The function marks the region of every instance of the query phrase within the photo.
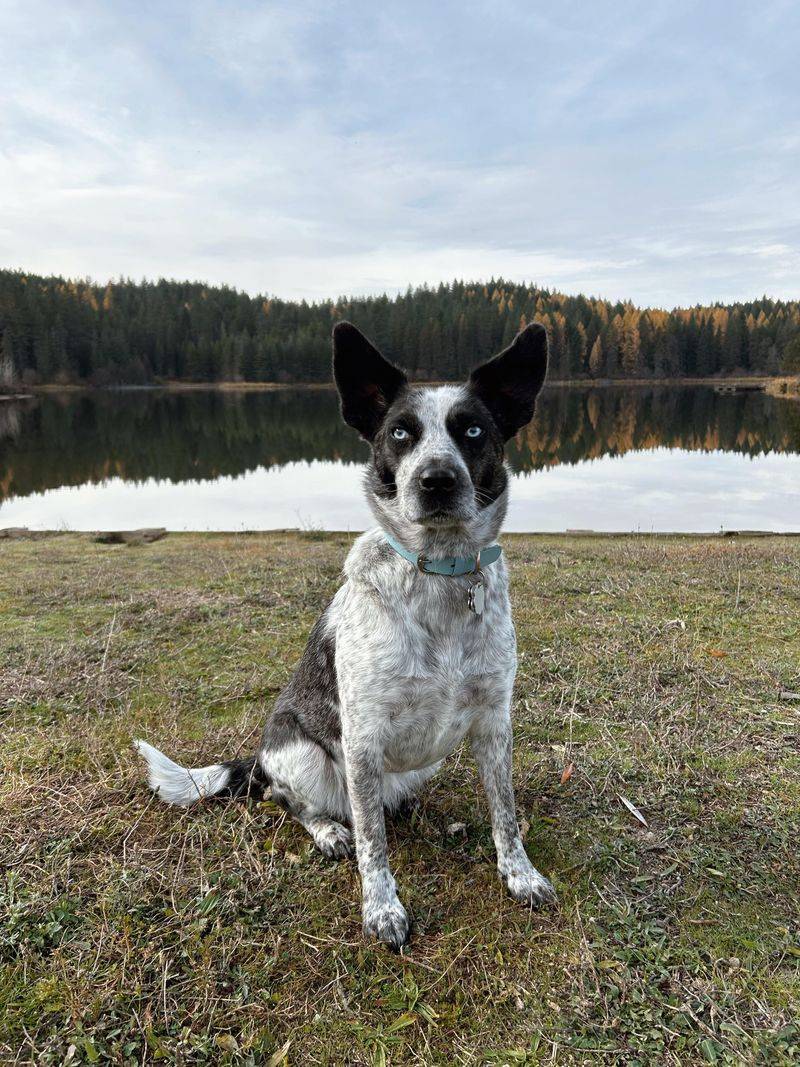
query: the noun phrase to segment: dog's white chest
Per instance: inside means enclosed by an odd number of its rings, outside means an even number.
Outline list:
[[[471,676],[458,673],[398,679],[395,692],[387,709],[389,715],[385,718],[384,759],[385,770],[395,772],[422,769],[442,760],[456,748],[468,732],[476,715],[480,714],[490,705],[505,700],[514,674],[504,671],[491,676]]]
[[[386,771],[397,772],[421,769],[440,761],[457,747],[478,715],[490,707],[501,707],[510,697],[516,664],[515,637],[510,615],[504,570],[499,569],[487,582],[486,610],[478,617],[470,610],[466,600],[467,582],[452,579],[419,577],[413,583],[399,582],[379,591],[353,585],[343,594],[337,629],[337,670],[344,717],[354,732],[381,737]]]

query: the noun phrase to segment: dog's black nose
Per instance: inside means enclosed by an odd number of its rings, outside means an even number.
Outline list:
[[[455,473],[451,468],[437,465],[425,468],[419,475],[419,483],[422,489],[428,491],[450,491],[456,486],[456,477]]]

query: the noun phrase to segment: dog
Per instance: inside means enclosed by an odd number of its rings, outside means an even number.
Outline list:
[[[512,690],[516,668],[516,644],[505,563],[496,540],[507,510],[509,474],[504,458],[504,444],[531,420],[547,368],[547,334],[541,324],[529,324],[503,352],[476,368],[464,384],[417,388],[352,324],[340,321],[333,330],[333,371],[344,421],[372,445],[364,491],[378,525],[357,538],[344,563],[344,582],[312,628],[304,655],[268,717],[256,757],[192,769],[183,768],[143,741],[134,742],[149,765],[149,785],[169,804],[187,806],[204,797],[261,797],[265,791],[305,828],[324,856],[337,859],[356,854],[361,883],[364,934],[399,950],[409,941],[410,923],[388,863],[384,814],[408,803],[467,735],[488,800],[499,874],[514,899],[530,906],[555,900],[553,885],[529,861],[518,828],[512,784]]]

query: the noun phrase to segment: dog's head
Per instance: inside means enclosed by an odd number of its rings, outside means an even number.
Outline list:
[[[369,442],[373,451],[367,477],[368,500],[380,523],[409,545],[419,542],[421,531],[444,531],[484,544],[497,535],[506,510],[508,477],[503,457],[505,442],[532,419],[536,397],[544,382],[547,363],[547,339],[544,327],[535,323],[522,330],[507,349],[474,370],[465,384],[432,388],[411,386],[404,372],[386,360],[355,326],[342,321],[333,330],[333,368],[344,420]]]

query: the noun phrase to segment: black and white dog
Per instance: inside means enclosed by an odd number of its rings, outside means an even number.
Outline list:
[[[499,872],[513,897],[526,904],[554,900],[553,887],[528,859],[518,829],[512,785],[512,733],[510,711],[516,664],[515,632],[511,617],[506,567],[495,542],[507,509],[508,473],[503,459],[504,443],[530,420],[547,370],[547,339],[541,324],[528,325],[504,352],[475,369],[465,385],[417,389],[353,326],[342,321],[333,330],[333,367],[343,418],[373,446],[366,476],[366,494],[378,526],[357,538],[345,562],[343,583],[312,629],[304,655],[267,721],[256,757],[187,770],[142,740],[136,745],[149,764],[149,783],[168,804],[187,805],[207,796],[259,796],[268,785],[273,798],[305,827],[324,856],[339,858],[356,851],[363,889],[364,932],[398,949],[409,940],[409,922],[388,864],[384,814],[412,798],[467,734],[488,797]]]

